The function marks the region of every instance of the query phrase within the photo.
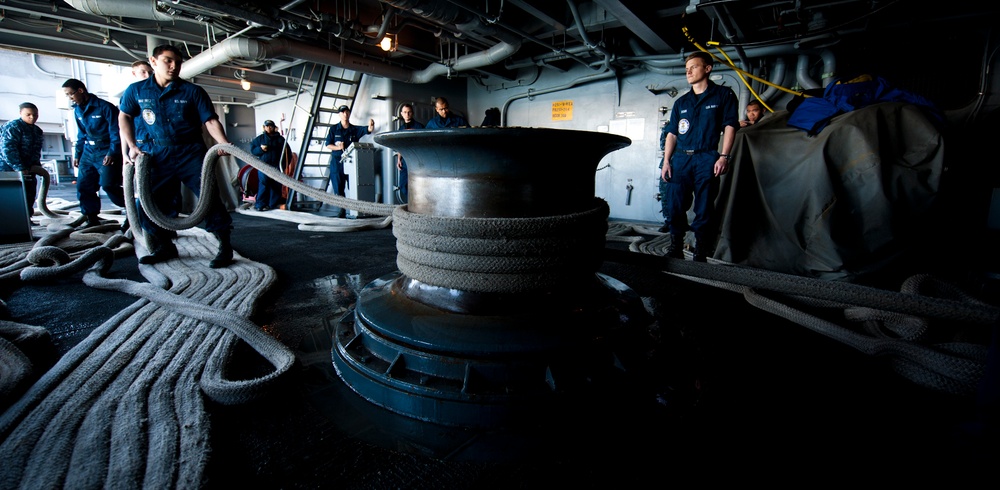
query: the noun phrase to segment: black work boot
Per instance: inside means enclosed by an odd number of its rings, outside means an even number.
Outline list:
[[[92,227],[101,226],[102,222],[97,214],[91,214],[86,216],[86,220],[83,225],[88,228]]]
[[[149,233],[148,237],[151,253],[138,259],[139,263],[149,265],[163,262],[175,258],[179,256],[177,248],[169,238],[165,239],[158,238]]]
[[[684,259],[683,250],[684,243],[684,239],[683,235],[671,235],[671,240],[667,247],[665,255],[671,258]]]
[[[704,247],[699,246],[696,244],[693,251],[693,261],[698,262],[708,262],[704,251]]]
[[[219,250],[215,258],[212,259],[209,264],[211,268],[223,268],[233,263],[233,251],[230,238],[231,236],[231,230],[227,229],[214,231],[213,233],[219,241]]]
[[[702,236],[696,236],[695,246],[693,250],[693,260],[697,262],[707,262],[706,254],[711,246],[707,239]]]

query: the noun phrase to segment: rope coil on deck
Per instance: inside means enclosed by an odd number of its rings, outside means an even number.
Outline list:
[[[466,291],[496,293],[520,293],[547,289],[592,277],[599,267],[607,228],[608,204],[600,199],[595,199],[590,210],[561,216],[522,218],[461,218],[433,216],[411,213],[401,206],[393,212],[393,232],[397,239],[397,267],[408,277],[427,284]]]
[[[223,270],[209,270],[202,259],[214,253],[217,242],[202,230],[180,233],[177,242],[181,258],[139,268],[152,284],[103,277],[125,236],[118,233],[75,259],[57,246],[71,232],[82,237],[98,233],[62,230],[40,240],[27,255],[34,265],[19,272],[22,280],[44,280],[71,274],[89,267],[83,282],[92,287],[122,291],[143,299],[115,315],[78,344],[0,416],[0,451],[6,458],[0,469],[0,488],[96,488],[197,488],[203,484],[202,477],[209,456],[210,424],[204,404],[206,397],[223,404],[244,403],[264,394],[296,361],[293,352],[247,319],[259,298],[275,280],[275,271],[268,266],[242,260]],[[264,375],[246,379],[231,379],[227,368],[238,341],[243,340],[274,368]],[[125,201],[130,220],[137,223],[134,199]],[[125,183],[126,195],[133,195],[130,164]],[[179,223],[179,228],[201,221],[198,213]]]

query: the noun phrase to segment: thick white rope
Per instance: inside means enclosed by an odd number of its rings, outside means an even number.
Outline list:
[[[948,393],[966,395],[975,393],[985,369],[987,346],[965,342],[933,342],[926,339],[929,326],[936,321],[940,328],[942,320],[974,325],[996,325],[1000,320],[1000,309],[977,300],[952,285],[927,275],[920,275],[909,278],[898,293],[847,283],[825,281],[736,266],[709,259],[712,265],[664,258],[667,273],[692,281],[742,294],[749,304],[799,324],[869,355],[891,357],[894,370],[915,383]],[[635,229],[626,224],[612,224],[609,228],[623,237],[617,241],[629,242],[632,252],[663,256],[668,238],[662,234]],[[864,331],[859,332],[803,310],[801,306],[813,306],[842,311],[845,320],[861,323]],[[624,236],[631,231],[655,235],[651,240]]]
[[[106,322],[68,353],[19,400],[0,417],[0,436],[5,436],[0,452],[9,456],[0,470],[0,488],[93,487],[198,487],[209,452],[207,448],[209,426],[203,404],[203,395],[223,404],[243,403],[263,394],[294,363],[294,354],[247,319],[258,299],[275,280],[273,269],[242,259],[225,269],[210,269],[204,263],[218,245],[206,231],[183,231],[177,241],[182,257],[154,267],[171,280],[170,292],[149,284],[101,277],[112,254],[106,251],[84,276],[84,282],[94,287],[118,290],[144,298]],[[257,379],[230,380],[224,371],[237,338],[244,340],[274,366],[274,371]]]
[[[339,219],[334,223],[312,217],[299,225],[300,230],[319,231],[344,232],[388,227],[392,221],[392,213],[395,206],[358,200],[327,193],[323,190],[306,185],[285,175],[280,169],[266,164],[258,159],[251,153],[231,144],[216,144],[207,152],[203,162],[200,195],[205,197],[215,190],[216,182],[215,169],[220,151],[230,154],[250,165],[262,173],[301,194],[338,207],[355,210],[365,214],[386,217],[380,220],[355,220]],[[133,164],[127,162],[124,167],[125,195],[133,195],[132,186],[133,175],[137,175],[139,194],[143,208],[152,221],[164,228],[170,230],[188,229],[201,222],[207,214],[211,203],[209,199],[199,199],[191,214],[185,217],[172,218],[162,213],[151,201],[151,184],[148,180],[149,173],[141,168],[146,165],[147,157],[144,153],[137,158],[133,169]],[[139,223],[133,219],[134,204],[125,202],[130,222]],[[271,217],[278,218],[279,214]]]
[[[41,239],[28,255],[34,265],[20,269],[20,280],[40,281],[75,273],[87,267],[83,282],[93,287],[122,291],[143,298],[105,323],[68,353],[0,417],[0,452],[8,456],[0,469],[0,488],[199,487],[208,456],[209,426],[203,399],[206,395],[220,404],[242,404],[265,393],[294,363],[294,353],[248,320],[258,299],[276,279],[272,268],[243,259],[224,269],[210,269],[204,264],[219,244],[204,230],[181,231],[177,240],[180,258],[139,269],[154,284],[104,278],[118,245],[126,241],[120,233],[74,259],[53,244],[72,230]],[[248,343],[275,369],[258,378],[233,380],[227,376],[226,368],[238,339]],[[130,198],[125,209],[135,223],[135,204]],[[126,181],[127,195],[132,195],[131,182]]]
[[[409,277],[431,285],[467,291],[495,293],[522,293],[545,290],[562,285],[580,283],[592,277],[599,267],[607,226],[608,207],[605,201],[595,198],[590,209],[567,215],[532,218],[459,218],[430,216],[407,212],[406,207],[399,207],[393,214],[394,221],[393,232],[397,239],[397,267]]]
[[[50,335],[47,329],[5,320],[0,320],[0,410],[4,409],[11,403],[14,396],[28,377],[32,374],[34,367],[30,358],[21,350],[20,346],[32,343],[50,342]]]

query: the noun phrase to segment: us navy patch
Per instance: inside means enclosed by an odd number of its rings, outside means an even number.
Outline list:
[[[679,134],[685,134],[689,131],[690,127],[690,123],[688,119],[681,119],[678,124],[678,128]]]
[[[142,112],[142,117],[145,122],[149,125],[154,125],[156,120],[156,116],[154,111],[150,109],[144,109]]]

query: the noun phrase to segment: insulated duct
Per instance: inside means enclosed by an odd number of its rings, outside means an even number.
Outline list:
[[[774,86],[782,86],[786,75],[786,65],[783,57],[778,57],[774,62],[769,82],[774,85],[769,86],[764,92],[759,95],[761,99],[766,102],[776,95],[779,89]]]
[[[277,39],[267,42],[244,38],[230,38],[215,45],[183,63],[180,75],[182,79],[189,79],[236,59],[260,62],[279,56],[290,56],[306,61],[336,66],[369,74],[406,82],[413,76],[412,71],[346,53],[342,53],[298,42],[281,39]]]
[[[502,41],[486,50],[459,57],[449,64],[435,63],[420,71],[416,72],[405,82],[412,83],[426,83],[438,76],[448,74],[452,71],[465,71],[497,63],[513,55],[521,47],[521,38],[510,33],[482,23],[479,17],[471,14],[447,1],[435,0],[392,0],[382,2],[399,10],[411,12],[429,21],[444,25],[454,25],[458,31],[471,35],[492,36]]]
[[[816,89],[821,87],[808,75],[809,65],[809,59],[808,55],[803,54],[798,56],[796,71],[796,79],[801,87],[806,90]]]
[[[435,18],[459,19],[467,21],[457,26],[461,31],[493,36],[502,41],[486,50],[459,57],[449,64],[435,63],[420,71],[413,71],[347,53],[343,53],[284,39],[277,39],[265,42],[246,38],[229,38],[193,57],[182,65],[180,76],[185,79],[190,79],[213,68],[237,59],[262,63],[266,60],[281,56],[290,56],[302,60],[335,66],[408,83],[426,83],[441,75],[445,75],[453,71],[464,71],[497,63],[510,56],[520,48],[520,38],[490,26],[483,26],[479,20],[470,16],[463,17],[458,9],[453,8],[454,12],[444,11],[439,2],[401,1],[399,8],[426,8],[425,4],[435,4],[437,8],[430,12],[437,14]],[[423,17],[429,17],[428,10],[421,10]]]
[[[157,0],[64,0],[67,4],[79,11],[103,17],[121,17],[163,21],[174,21],[173,17],[157,9]]]

